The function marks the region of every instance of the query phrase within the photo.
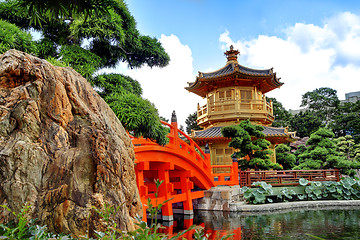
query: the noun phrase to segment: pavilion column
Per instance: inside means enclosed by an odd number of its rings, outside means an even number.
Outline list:
[[[269,150],[273,151],[272,152],[271,156],[270,154],[270,159],[272,163],[276,163],[276,153],[275,148],[276,144],[272,144],[269,146]]]

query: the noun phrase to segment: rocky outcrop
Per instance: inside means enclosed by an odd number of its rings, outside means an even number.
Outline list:
[[[92,205],[100,209],[106,204],[120,207],[116,216],[117,226],[123,230],[134,230],[134,217],[141,212],[141,203],[136,185],[134,166],[134,152],[132,143],[123,127],[110,108],[83,77],[72,69],[53,66],[46,61],[15,50],[10,50],[0,56],[0,204],[5,204],[15,211],[19,211],[25,203],[31,205],[30,217],[38,219],[41,224],[46,224],[49,229],[58,232],[72,233],[77,236],[86,234],[89,229],[101,229],[101,223],[96,214],[90,216]],[[0,221],[5,221],[11,216],[2,210]]]

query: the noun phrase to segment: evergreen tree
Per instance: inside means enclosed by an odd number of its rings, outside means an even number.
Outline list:
[[[272,101],[273,105],[273,114],[275,119],[273,123],[272,124],[273,127],[286,127],[290,125],[290,120],[292,116],[291,113],[284,108],[281,102],[277,101],[276,98],[267,98],[268,101]]]
[[[350,175],[354,175],[356,172],[352,169],[356,169],[360,168],[360,164],[357,162],[350,161],[344,156],[337,151],[335,143],[331,140],[334,136],[334,133],[330,130],[325,128],[321,128],[312,134],[307,142],[308,147],[303,153],[298,156],[299,160],[299,165],[293,169],[329,169],[336,168],[340,169],[344,173]]]
[[[351,135],[347,135],[343,137],[340,137],[334,140],[335,143],[337,148],[337,151],[341,153],[349,160],[353,160],[358,159],[360,160],[360,144],[356,144],[352,136]]]
[[[229,143],[229,147],[232,147],[237,150],[232,157],[239,159],[239,167],[243,170],[250,168],[257,170],[268,170],[270,169],[279,170],[283,168],[277,163],[272,163],[269,156],[272,152],[268,149],[271,143],[265,139],[264,133],[262,132],[264,128],[260,125],[251,124],[250,120],[244,120],[238,125],[234,126],[230,126],[222,128],[222,133],[224,137],[231,138],[231,142]]]
[[[296,162],[296,158],[295,155],[290,153],[291,148],[288,146],[284,144],[280,144],[275,147],[276,152],[276,162],[282,166],[284,170],[290,170],[294,167]]]
[[[315,112],[307,110],[308,111],[302,111],[299,113],[294,115],[290,120],[290,130],[292,131],[296,131],[296,135],[301,138],[310,136],[313,132],[317,131],[323,124],[321,119]]]
[[[337,109],[337,113],[335,117],[334,116],[334,120],[330,125],[331,128],[334,132],[336,137],[339,137],[348,135],[352,135],[355,141],[355,142],[360,143],[360,101],[358,101],[354,103],[350,102],[346,102],[339,105]]]
[[[189,115],[185,121],[186,125],[186,130],[187,134],[191,134],[191,130],[198,130],[202,129],[198,126],[196,119],[197,121],[197,112],[195,111],[194,113],[190,114]]]

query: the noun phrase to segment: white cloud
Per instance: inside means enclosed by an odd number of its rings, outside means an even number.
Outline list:
[[[283,39],[275,36],[268,36],[260,35],[258,38],[247,41],[236,41],[232,40],[228,31],[221,34],[219,40],[222,44],[222,49],[228,48],[231,44],[241,52],[239,59],[240,64],[251,67],[262,68],[269,68],[273,67],[281,81],[285,83],[282,87],[267,94],[267,96],[276,97],[288,109],[298,109],[301,102],[302,94],[320,87],[330,87],[337,90],[339,99],[344,99],[345,92],[360,91],[360,86],[358,77],[360,73],[360,17],[351,13],[345,12],[326,20],[322,26],[316,26],[312,24],[297,23],[293,27],[286,29],[287,38]]]
[[[140,82],[143,89],[143,97],[153,102],[158,109],[160,115],[170,120],[172,111],[175,110],[178,118],[178,126],[182,125],[186,128],[185,121],[186,118],[197,109],[197,103],[202,100],[200,97],[183,89],[188,85],[187,82],[192,82],[196,79],[193,73],[193,61],[191,49],[187,45],[183,45],[177,36],[173,35],[168,36],[162,35],[159,40],[171,59],[169,65],[163,68],[155,68],[143,67],[139,69],[126,69],[124,64],[121,72],[132,77]]]
[[[246,41],[236,41],[231,38],[228,30],[219,36],[221,51],[226,51],[231,44],[242,53],[239,57],[240,64],[247,66],[261,69],[274,67],[274,70],[284,83],[282,87],[267,94],[267,96],[276,98],[288,109],[299,109],[302,95],[307,92],[322,87],[329,87],[337,90],[339,98],[343,100],[346,92],[360,91],[359,79],[360,73],[360,17],[351,13],[346,12],[325,20],[322,26],[318,26],[311,24],[298,23],[285,30],[286,37],[282,39],[276,36],[268,36],[260,35],[256,38]],[[185,90],[188,82],[193,82],[195,78],[193,66],[193,59],[191,49],[186,45],[182,44],[178,37],[174,35],[166,36],[162,34],[160,41],[171,59],[170,64],[163,68],[155,68],[143,67],[139,69],[128,69],[125,63],[119,65],[116,71],[130,76],[139,81],[143,89],[143,97],[148,99],[155,104],[161,116],[170,119],[172,111],[176,111],[178,118],[178,124],[185,126],[185,120],[189,114],[195,111],[198,103],[203,106],[204,101],[198,96]],[[110,70],[102,70],[107,73]],[[212,71],[217,69],[208,69]]]

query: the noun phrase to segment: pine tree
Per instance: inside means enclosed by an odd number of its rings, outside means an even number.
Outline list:
[[[239,163],[239,167],[243,170],[250,168],[257,170],[271,170],[269,169],[279,170],[283,168],[277,163],[271,163],[269,155],[273,153],[268,149],[271,143],[265,139],[265,136],[263,132],[264,128],[262,126],[253,124],[248,120],[244,120],[238,125],[234,126],[230,126],[222,128],[222,133],[224,137],[231,138],[231,142],[229,143],[229,147],[232,147],[237,150],[233,155],[232,158],[237,158]]]
[[[283,169],[286,170],[290,170],[294,167],[296,162],[296,158],[295,155],[290,153],[291,148],[288,146],[284,144],[280,144],[275,147],[276,152],[276,160],[278,164],[282,165]]]
[[[336,168],[340,169],[342,173],[349,175],[353,175],[356,173],[353,169],[360,169],[360,162],[350,161],[342,154],[338,152],[335,142],[331,139],[334,137],[334,133],[330,130],[325,128],[320,128],[319,130],[312,134],[307,142],[308,147],[303,153],[298,156],[299,160],[299,165],[293,169],[329,169]]]

